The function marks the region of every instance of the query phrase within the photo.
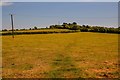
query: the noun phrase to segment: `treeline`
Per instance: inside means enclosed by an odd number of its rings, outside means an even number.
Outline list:
[[[14,31],[19,31],[32,30],[39,30],[50,29],[46,27],[47,28],[39,28],[35,26],[33,28],[25,29],[26,28],[20,29],[14,29]],[[2,29],[2,31],[11,31],[13,30]]]
[[[39,28],[35,26],[33,28],[25,29],[26,28],[22,29],[14,29],[14,31],[23,31],[25,32],[20,32],[15,32],[15,34],[38,34],[36,33],[41,34],[56,33],[67,33],[71,32],[69,33],[74,32],[79,32],[77,31],[84,32],[93,32],[108,33],[115,33],[120,34],[120,27],[116,28],[110,27],[112,28],[105,27],[95,26],[83,25],[79,25],[75,22],[71,23],[64,23],[61,25],[52,25],[48,27],[44,28]],[[30,30],[44,30],[45,29],[49,29],[47,30],[52,29],[68,29],[71,31],[67,31],[63,32],[65,31],[61,32],[54,31],[50,32],[52,31],[40,32],[26,32],[25,31]],[[11,30],[4,29],[1,31],[7,31],[5,32],[9,31],[13,31]],[[1,33],[4,35],[10,34],[12,33]]]
[[[35,32],[37,31],[33,32],[28,31],[30,32],[14,32],[14,35],[29,34],[46,34],[59,33],[72,33],[77,32],[79,31],[70,30],[66,31],[68,30],[64,31],[39,31]],[[8,33],[2,33],[2,35],[13,35],[11,32],[6,32]]]
[[[76,30],[80,30],[82,32],[94,32],[107,33],[118,33],[119,35],[120,31],[120,27],[116,28],[111,27],[113,28],[104,27],[96,26],[83,25],[79,25],[75,22],[72,23],[64,23],[61,25],[52,25],[48,28],[53,29],[65,29]]]

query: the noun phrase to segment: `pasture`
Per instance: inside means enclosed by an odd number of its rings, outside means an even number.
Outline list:
[[[15,36],[14,40],[11,36],[2,36],[2,63],[3,67],[2,68],[3,72],[2,74],[3,78],[118,78],[119,73],[118,70],[118,34],[97,33],[87,32],[75,32],[77,33],[73,33],[45,34],[24,35],[15,35]]]

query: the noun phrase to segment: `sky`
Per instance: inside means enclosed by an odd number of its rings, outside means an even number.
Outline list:
[[[5,3],[2,6],[2,28],[5,29],[11,29],[10,15],[8,14],[12,13],[14,18],[14,24],[15,28],[19,28],[17,29],[24,28],[31,28],[35,26],[39,27],[40,28],[44,27],[48,27],[51,25],[57,24],[61,24],[64,22],[70,23],[75,22],[76,22],[81,25],[85,24],[86,25],[97,26],[114,27],[118,27],[118,4],[117,0],[115,2],[111,0],[111,2],[107,2],[109,0],[107,0],[104,2],[99,2],[101,0],[96,0],[97,2],[92,2],[92,1],[96,1],[94,0],[85,0],[89,2],[15,2]]]
[[[0,0],[3,2],[118,2],[120,0]]]

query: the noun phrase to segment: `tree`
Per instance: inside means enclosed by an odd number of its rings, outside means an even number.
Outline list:
[[[86,25],[86,28],[90,28],[90,26],[88,25]]]
[[[64,22],[63,25],[67,25],[68,24]]]
[[[29,30],[32,30],[30,27]]]
[[[35,25],[34,29],[37,30],[37,27]]]
[[[55,25],[55,28],[59,29],[63,29],[63,26],[59,25]]]
[[[85,28],[87,26],[83,25],[81,26]]]
[[[7,31],[7,29],[3,29],[2,31]]]
[[[83,32],[88,32],[88,28],[82,27],[84,28],[80,28],[80,31]]]
[[[100,30],[100,28],[96,26],[92,28],[93,30],[93,32],[99,32]]]
[[[79,30],[80,28],[80,26],[76,25],[71,28],[73,30]]]
[[[77,23],[75,22],[72,23],[75,25],[77,25]]]
[[[54,27],[54,25],[51,25],[50,28],[53,29]]]
[[[105,32],[105,31],[104,27],[100,27],[99,31],[103,33]]]
[[[64,29],[70,29],[70,27],[67,23],[63,23],[62,25]]]
[[[17,32],[19,29],[16,29]]]

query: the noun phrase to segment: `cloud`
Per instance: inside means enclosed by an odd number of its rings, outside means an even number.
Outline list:
[[[14,4],[11,2],[0,2],[0,6],[8,6]]]

